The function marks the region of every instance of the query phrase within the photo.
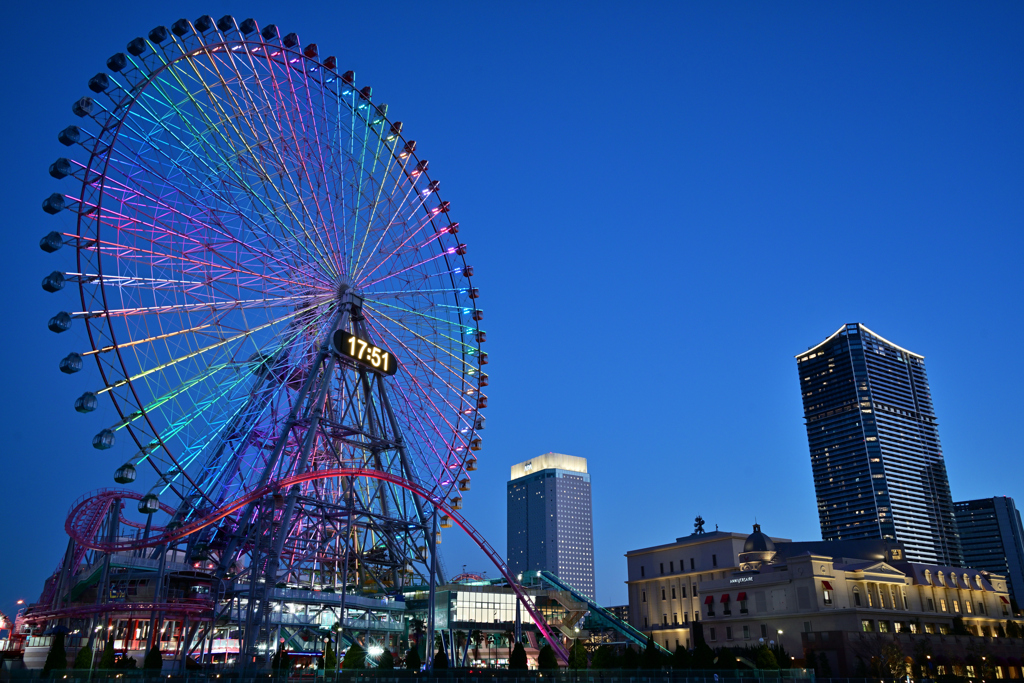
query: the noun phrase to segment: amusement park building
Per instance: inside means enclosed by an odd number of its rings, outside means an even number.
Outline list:
[[[594,598],[593,530],[590,476],[587,472],[586,458],[554,453],[548,453],[513,466],[507,488],[507,560],[510,571],[514,574],[544,570],[550,571],[584,595]]]
[[[897,640],[908,655],[925,646],[951,659],[948,666],[978,650],[1003,658],[1001,677],[1020,676],[1021,639],[1000,637],[1011,614],[1005,577],[976,569],[907,562],[904,548],[898,543],[875,540],[797,542],[766,536],[756,524],[752,534],[717,532],[680,537],[673,543],[627,552],[630,622],[668,648],[695,646],[697,628],[711,647],[752,645],[778,640],[796,658],[804,658],[810,651],[827,658],[835,675],[853,675],[858,659],[867,662],[889,641]],[[961,618],[964,630],[955,636]]]
[[[822,536],[826,540],[879,539],[902,543],[911,561],[960,566],[963,562],[949,486],[923,357],[889,342],[858,323],[845,325],[825,340],[796,356]]]

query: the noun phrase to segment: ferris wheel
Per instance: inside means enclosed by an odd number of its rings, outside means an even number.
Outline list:
[[[156,28],[112,56],[71,110],[80,119],[57,136],[68,149],[48,170],[63,186],[43,201],[44,212],[71,216],[68,228],[44,235],[40,247],[64,259],[42,284],[50,292],[77,289],[78,299],[48,320],[50,330],[87,343],[60,360],[60,370],[71,375],[94,363],[99,380],[75,401],[74,409],[87,415],[108,400],[115,418],[97,426],[92,446],[117,458],[106,463],[118,484],[131,485],[141,513],[151,516],[140,534],[218,517],[187,540],[182,552],[218,563],[221,573],[264,573],[269,585],[362,585],[388,589],[424,579],[425,548],[433,537],[421,499],[393,480],[412,482],[451,509],[459,509],[481,450],[488,379],[478,295],[460,230],[414,142],[351,73],[337,70],[336,59],[269,24],[205,17]],[[225,505],[284,480],[299,482],[219,517]],[[309,473],[347,469],[381,472],[381,478],[311,477]],[[87,528],[92,518],[84,514],[68,528]]]

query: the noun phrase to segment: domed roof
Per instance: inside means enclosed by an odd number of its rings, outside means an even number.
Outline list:
[[[765,552],[774,551],[775,547],[773,541],[766,535],[761,532],[760,524],[755,523],[753,526],[753,533],[745,540],[743,552]]]

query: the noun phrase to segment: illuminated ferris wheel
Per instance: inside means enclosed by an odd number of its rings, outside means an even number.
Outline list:
[[[108,400],[117,417],[97,426],[93,447],[120,457],[107,463],[119,484],[131,484],[141,513],[169,518],[147,522],[146,533],[222,516],[188,538],[187,553],[218,563],[221,572],[263,574],[268,581],[330,587],[355,584],[386,589],[424,580],[429,528],[421,499],[389,481],[400,477],[457,510],[478,461],[488,380],[478,297],[464,242],[424,158],[368,87],[357,87],[353,72],[338,72],[335,59],[268,24],[206,17],[157,28],[107,60],[108,69],[89,80],[90,95],[73,104],[78,121],[57,136],[68,152],[49,167],[63,187],[42,202],[46,213],[69,215],[68,227],[43,236],[40,247],[63,259],[42,284],[47,291],[77,290],[78,302],[50,318],[49,329],[88,344],[66,355],[59,368],[70,375],[94,363],[100,379],[75,401],[75,411],[89,413]],[[312,477],[224,515],[224,506],[274,482],[341,468],[380,472],[384,478]],[[92,522],[86,505],[68,530],[85,534]]]

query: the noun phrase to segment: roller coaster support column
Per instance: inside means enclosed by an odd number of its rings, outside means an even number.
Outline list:
[[[428,627],[426,655],[428,671],[433,671],[433,656],[435,644],[435,607],[436,569],[437,565],[436,558],[437,511],[435,507],[432,517],[432,529],[428,543],[430,554],[429,585],[428,608]]]

